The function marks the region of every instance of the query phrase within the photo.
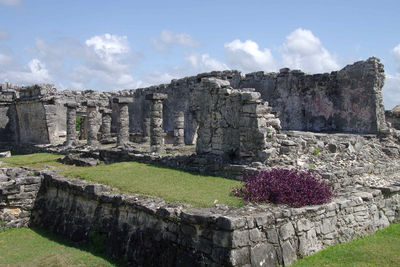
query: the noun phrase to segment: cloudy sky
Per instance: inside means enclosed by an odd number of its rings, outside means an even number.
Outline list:
[[[385,66],[386,82],[383,92],[386,110],[400,103],[400,3],[396,0],[371,1],[367,0],[309,0],[297,1],[241,0],[180,0],[157,1],[99,0],[85,1],[71,0],[67,1],[45,0],[0,0],[0,82],[8,81],[16,84],[53,83],[60,89],[84,89],[111,90],[142,87],[154,84],[167,83],[172,79],[214,70],[237,69],[245,73],[262,70],[268,72],[278,71],[282,67],[302,70],[309,73],[328,72],[339,69],[358,60],[364,60],[371,56],[379,57]]]

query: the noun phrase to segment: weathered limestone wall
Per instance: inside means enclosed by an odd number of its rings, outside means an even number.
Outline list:
[[[5,228],[24,227],[29,225],[32,210],[41,184],[42,178],[40,175],[36,176],[34,172],[21,168],[0,168],[0,231]]]
[[[38,101],[39,102],[25,102],[16,104],[16,109],[18,121],[19,137],[18,139],[19,143],[24,143],[45,144],[50,142],[49,134],[48,129],[46,122],[47,122],[46,115],[46,111],[42,102]]]
[[[352,240],[358,236],[374,232],[400,220],[400,188],[392,186],[380,190],[356,187],[337,192],[337,197],[329,203],[310,207],[292,208],[268,204],[247,206],[234,208],[221,205],[206,209],[194,209],[176,204],[167,203],[160,199],[149,198],[137,195],[118,194],[106,186],[86,183],[82,181],[67,179],[55,174],[43,172],[39,176],[13,175],[15,169],[2,169],[0,188],[0,219],[9,226],[25,226],[36,193],[39,188],[30,220],[30,225],[39,226],[54,233],[65,236],[75,242],[88,242],[93,235],[104,239],[107,253],[114,257],[127,259],[131,265],[150,266],[174,266],[178,265],[193,266],[275,266],[279,264],[287,266],[300,257],[312,254],[331,245]]]
[[[278,111],[282,124],[282,128],[286,130],[326,131],[363,133],[378,133],[382,129],[386,128],[383,102],[381,92],[385,79],[383,66],[378,59],[372,57],[365,61],[360,61],[346,67],[341,70],[330,73],[309,75],[297,70],[282,69],[279,73],[265,73],[261,72],[248,74],[240,83],[240,88],[254,88],[261,93],[261,97],[271,105],[274,111]]]
[[[398,105],[391,110],[389,110],[385,111],[385,115],[386,121],[390,123],[392,127],[398,130],[400,130],[400,105]]]
[[[199,154],[212,153],[210,154],[221,155],[230,158],[257,158],[262,151],[267,148],[267,142],[272,140],[267,140],[267,129],[275,133],[280,130],[279,123],[275,129],[271,122],[275,122],[276,119],[274,115],[270,113],[271,109],[266,102],[260,99],[260,93],[249,90],[237,90],[232,88],[228,81],[221,80],[213,78],[203,78],[199,88],[193,92],[191,103],[193,103],[191,110],[193,111],[195,120],[198,125],[198,137],[195,151]]]

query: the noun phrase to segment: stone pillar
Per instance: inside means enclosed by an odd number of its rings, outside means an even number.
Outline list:
[[[103,108],[100,111],[102,115],[102,124],[100,129],[101,133],[101,142],[109,143],[111,140],[111,123],[112,119],[111,117],[112,111],[111,109]]]
[[[150,121],[151,121],[149,117],[145,117],[147,118],[144,118],[143,125],[143,137],[142,142],[145,143],[149,143],[150,139]]]
[[[133,98],[122,97],[118,97],[113,99],[113,102],[118,104],[119,116],[119,121],[117,131],[117,147],[120,146],[126,146],[129,142],[129,117],[128,104],[133,102]]]
[[[93,101],[88,101],[83,104],[87,107],[87,145],[94,148],[98,147],[98,143],[97,136],[98,128],[96,120],[97,118],[97,110],[96,103]]]
[[[65,145],[68,146],[72,146],[76,145],[76,111],[78,104],[76,103],[66,103],[65,106],[67,107],[67,111],[66,130],[66,135],[67,133]]]
[[[174,115],[174,146],[182,146],[185,144],[184,141],[184,112],[175,112]]]
[[[87,119],[86,115],[81,117],[81,127],[79,135],[79,139],[82,140],[88,139],[87,138]]]
[[[164,134],[162,126],[163,124],[163,106],[162,101],[167,99],[167,95],[160,93],[155,93],[146,95],[146,100],[151,100],[150,115],[150,141],[151,151],[159,153],[163,151],[164,139]]]

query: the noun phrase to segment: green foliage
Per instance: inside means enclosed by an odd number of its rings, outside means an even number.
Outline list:
[[[317,155],[321,152],[320,151],[317,147],[315,148],[314,149],[312,154],[316,156]]]
[[[309,168],[311,169],[315,169],[316,168],[315,164],[309,164]]]
[[[311,256],[299,260],[292,265],[292,267],[325,266],[337,267],[342,266],[373,266],[377,267],[384,266],[400,266],[400,223],[396,223],[383,230],[379,231],[375,234],[365,237],[349,243],[340,244],[330,247]]]
[[[156,197],[160,197],[170,202],[183,202],[191,204],[196,207],[211,207],[215,205],[213,201],[218,200],[218,204],[225,204],[231,206],[242,206],[244,202],[241,199],[230,194],[233,187],[241,184],[239,181],[218,177],[207,176],[166,168],[135,162],[124,162],[105,165],[100,165],[92,167],[80,167],[65,165],[55,161],[63,155],[41,153],[26,155],[19,155],[4,159],[4,162],[12,166],[27,166],[33,168],[42,169],[51,166],[56,168],[61,174],[111,186],[124,192],[141,194]]]
[[[123,262],[117,262],[112,260],[108,257],[86,248],[82,247],[78,248],[74,247],[72,243],[54,235],[39,229],[20,228],[18,229],[10,229],[0,232],[0,266],[55,266],[59,267],[80,266],[123,266]]]
[[[76,131],[79,132],[80,132],[82,125],[83,121],[83,117],[81,116],[76,116]]]

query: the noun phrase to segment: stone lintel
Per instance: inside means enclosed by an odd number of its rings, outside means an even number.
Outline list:
[[[101,108],[99,111],[103,114],[112,114],[112,110],[107,108]]]
[[[113,101],[114,103],[125,104],[133,103],[133,98],[131,97],[117,97],[113,98]]]
[[[78,104],[76,103],[65,103],[64,106],[68,108],[77,108],[78,106]]]
[[[82,103],[84,106],[91,107],[96,107],[97,106],[95,101],[91,100],[87,100],[89,101],[85,101]]]
[[[153,94],[149,94],[145,96],[145,99],[148,100],[164,100],[168,98],[168,95],[167,94],[159,93],[151,93]]]

